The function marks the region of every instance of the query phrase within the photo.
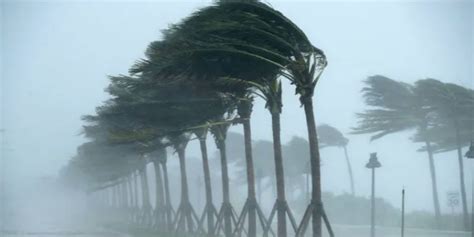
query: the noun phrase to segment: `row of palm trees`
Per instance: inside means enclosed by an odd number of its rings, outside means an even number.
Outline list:
[[[357,134],[373,134],[370,140],[375,140],[390,134],[408,130],[415,130],[415,134],[411,137],[412,141],[424,144],[418,151],[427,152],[432,185],[432,191],[434,210],[438,227],[441,227],[440,218],[441,214],[437,188],[437,180],[434,157],[435,153],[456,150],[459,166],[459,174],[464,226],[468,230],[469,222],[464,176],[464,168],[462,156],[462,148],[468,145],[474,138],[474,90],[450,83],[446,83],[433,79],[418,80],[413,85],[378,75],[369,77],[365,82],[366,86],[362,91],[365,102],[370,108],[358,114],[359,122],[353,132]]]
[[[322,236],[322,218],[328,223],[321,200],[321,178],[319,148],[312,101],[315,87],[327,63],[324,52],[313,46],[303,31],[281,13],[265,4],[255,1],[221,1],[212,6],[198,10],[178,24],[173,25],[163,32],[163,39],[151,43],[146,50],[144,58],[131,67],[129,75],[113,76],[107,90],[112,98],[97,108],[97,114],[83,117],[87,124],[84,128],[85,135],[92,140],[80,147],[88,152],[80,152],[70,163],[86,173],[90,183],[103,187],[127,178],[137,170],[144,190],[142,196],[147,196],[146,161],[154,162],[157,178],[157,189],[164,192],[158,195],[155,217],[160,227],[187,232],[198,232],[202,221],[196,213],[189,199],[188,181],[186,163],[186,146],[193,137],[198,138],[201,149],[206,197],[204,216],[207,220],[207,233],[212,236],[218,234],[221,226],[226,237],[243,231],[246,217],[248,236],[257,236],[257,217],[261,222],[262,231],[268,235],[274,215],[277,221],[277,236],[287,236],[287,217],[297,236],[302,236],[312,220],[312,236]],[[286,201],[283,158],[280,134],[280,115],[282,111],[282,83],[285,78],[294,85],[305,112],[308,134],[311,174],[311,199],[300,226],[296,223]],[[263,215],[256,200],[255,187],[255,173],[253,164],[250,123],[253,101],[256,96],[265,100],[267,109],[271,115],[277,199],[268,221]],[[245,154],[248,190],[248,198],[239,216],[231,205],[227,162],[226,137],[229,126],[242,123],[245,142]],[[206,140],[208,133],[212,134],[220,154],[223,191],[223,203],[219,210],[213,205]],[[167,181],[165,147],[172,147],[179,156],[181,183],[181,201],[172,219]],[[151,210],[148,199],[142,198],[145,209]],[[146,210],[142,215],[144,220],[153,214]]]

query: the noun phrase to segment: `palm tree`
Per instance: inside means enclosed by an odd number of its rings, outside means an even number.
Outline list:
[[[154,213],[156,222],[155,227],[159,229],[163,229],[167,228],[166,216],[167,208],[165,196],[165,192],[162,173],[161,164],[164,159],[166,159],[166,147],[157,148],[156,152],[150,154],[153,165],[155,172],[155,209]]]
[[[312,210],[313,222],[313,236],[321,236],[321,221],[320,217],[323,210],[319,210],[321,199],[320,172],[320,162],[316,128],[314,117],[312,99],[315,86],[320,77],[322,71],[326,65],[325,57],[322,51],[312,46],[308,39],[300,29],[280,13],[268,7],[261,4],[251,3],[233,2],[230,4],[222,4],[219,6],[231,7],[238,9],[244,12],[250,8],[254,12],[262,13],[259,23],[254,28],[246,29],[249,31],[255,31],[258,27],[263,28],[267,32],[271,32],[271,34],[265,34],[271,46],[262,45],[258,42],[247,42],[243,46],[242,42],[230,42],[241,47],[236,50],[240,50],[242,46],[251,48],[252,56],[248,52],[242,52],[232,49],[230,53],[235,54],[244,54],[263,61],[271,65],[275,65],[281,69],[280,73],[288,78],[292,83],[296,85],[296,91],[300,96],[300,100],[305,110],[310,148],[313,183],[313,202],[307,209]],[[266,21],[267,25],[271,25],[271,28],[262,27],[261,21]],[[211,32],[215,33],[216,29],[211,28]],[[229,26],[225,26],[225,30],[229,30]],[[287,38],[280,38],[277,36],[283,36]],[[229,52],[230,50],[224,49],[223,51]]]
[[[189,134],[183,134],[177,133],[169,136],[169,138],[174,148],[178,154],[180,170],[181,180],[181,199],[176,215],[173,226],[179,231],[187,229],[188,232],[195,232],[195,225],[198,219],[190,202],[189,195],[188,179],[187,175],[186,160],[185,150],[189,139]]]
[[[124,178],[136,168],[138,164],[136,159],[132,158],[136,156],[136,152],[129,146],[115,146],[105,143],[102,141],[94,141],[85,143],[78,147],[77,155],[71,161],[69,166],[77,167],[84,178],[88,185],[86,191],[89,193],[96,193],[102,190],[112,188],[112,202],[111,204],[118,208],[121,214],[127,212],[130,207],[127,198],[127,191],[124,186]],[[144,211],[147,209],[141,209]]]
[[[329,147],[331,146],[342,147],[344,151],[350,181],[351,193],[354,197],[355,195],[354,181],[352,169],[349,157],[347,151],[347,145],[349,141],[340,131],[329,125],[326,124],[318,126],[319,135],[320,147]]]
[[[264,82],[264,84],[252,83],[257,90],[259,90],[254,93],[266,101],[265,107],[269,110],[272,118],[273,149],[274,155],[275,169],[277,193],[277,199],[271,214],[270,217],[270,223],[271,223],[275,209],[277,213],[277,233],[279,237],[285,236],[287,235],[286,222],[286,216],[287,214],[292,218],[288,205],[286,201],[284,173],[281,140],[280,116],[282,109],[282,103],[281,99],[282,91],[281,83],[278,79],[275,79]]]
[[[301,103],[304,109],[308,135],[310,155],[310,164],[312,176],[312,200],[306,211],[308,214],[301,220],[304,227],[309,219],[309,212],[312,217],[313,236],[318,237],[322,236],[322,228],[321,217],[324,219],[330,235],[333,235],[328,219],[323,208],[321,196],[321,165],[316,124],[314,116],[313,100],[314,91],[317,83],[323,71],[327,64],[326,57],[322,51],[312,45],[300,29],[293,25],[296,33],[294,37],[300,39],[302,44],[307,46],[299,48],[294,53],[294,61],[288,65],[290,76],[286,76],[296,88],[295,91],[299,95]],[[305,226],[298,234],[304,232]]]
[[[250,121],[253,105],[253,96],[246,93],[240,101],[237,106],[237,112],[242,122],[243,128],[244,137],[245,157],[246,164],[247,190],[247,196],[248,196],[241,215],[241,218],[244,218],[246,212],[248,214],[248,237],[256,237],[257,233],[257,212],[259,208],[256,197],[255,176],[255,171],[252,150],[251,126]]]
[[[158,75],[163,75],[170,76],[170,71],[174,70],[168,66],[178,67],[178,71],[182,71],[182,68],[193,68],[192,72],[190,76],[200,75],[200,69],[203,68],[209,69],[211,66],[203,66],[203,62],[210,62],[208,54],[204,59],[198,57],[200,60],[187,60],[190,58],[182,57],[176,57],[184,62],[177,63],[176,60],[172,60],[172,63],[164,64],[167,67],[156,70],[156,65],[160,65],[160,62],[156,62],[157,59],[161,59],[160,55],[154,56],[153,52],[161,52],[161,56],[163,53],[163,49],[173,48],[168,45],[160,43],[156,43],[151,45],[150,49],[148,51],[148,57],[153,61],[149,63],[146,61],[138,65],[131,71],[135,73],[140,72],[146,72],[155,75],[157,71],[162,73]],[[209,70],[203,72],[204,76],[200,76],[198,77],[205,78],[212,74],[212,78],[227,77],[247,78],[251,77],[242,73],[247,69],[255,65],[255,61],[243,60],[240,58],[234,56],[228,64],[229,56],[217,56],[221,60],[225,59],[224,64],[218,67],[214,65],[211,67],[219,70],[213,72]],[[249,199],[252,200],[255,195],[251,193],[254,188],[254,183],[251,178],[253,170],[251,167],[252,163],[251,152],[251,148],[249,147],[250,131],[250,126],[245,125],[247,123],[244,119],[244,124],[246,130],[247,138],[246,144],[249,149],[246,157],[248,161],[248,176],[250,181],[249,186]],[[258,68],[262,71],[253,70],[251,75],[255,78],[261,78],[263,74],[268,72],[269,65],[264,65]],[[256,219],[253,214],[256,211],[250,211],[249,226],[250,235],[255,234]],[[241,90],[243,84],[240,84],[232,86],[227,85],[223,86],[218,85],[218,88],[226,87],[225,88],[224,92],[231,92],[235,93],[237,89]],[[188,65],[189,62],[197,62],[196,65]],[[275,68],[274,64],[269,67]],[[172,34],[168,33],[169,38]],[[237,96],[241,98],[245,96]],[[241,113],[245,111],[240,110]],[[248,113],[249,117],[250,119],[250,113]],[[228,70],[222,70],[223,68]]]
[[[151,224],[152,211],[152,207],[150,199],[149,182],[148,184],[147,165],[148,161],[146,159],[144,154],[139,155],[141,159],[139,170],[138,168],[139,174],[142,193],[142,209],[143,209],[141,218],[140,216],[138,221],[146,226],[150,226]]]
[[[242,80],[237,78],[230,78],[222,78],[222,80],[232,85],[237,84],[251,85],[254,89],[253,93],[266,101],[265,107],[269,110],[272,117],[273,150],[274,154],[275,169],[277,193],[277,199],[270,215],[269,223],[272,222],[275,212],[277,212],[277,233],[279,237],[287,235],[286,224],[286,215],[288,215],[292,221],[293,219],[291,212],[286,201],[283,162],[282,150],[280,134],[281,134],[280,123],[280,117],[282,105],[281,97],[282,89],[280,80],[275,78],[264,80],[260,83],[256,82]],[[263,232],[269,232],[268,228]],[[292,223],[294,228],[295,223]]]
[[[228,168],[226,148],[226,139],[228,130],[231,125],[227,122],[216,124],[211,126],[211,132],[214,137],[216,145],[218,149],[220,154],[221,168],[222,185],[223,195],[223,203],[219,213],[218,223],[220,223],[223,218],[224,222],[224,233],[226,237],[230,237],[233,233],[232,226],[232,221],[235,217],[233,208],[230,202],[230,196],[229,181]],[[219,224],[217,229],[219,230]]]
[[[451,135],[445,135],[445,140],[454,137],[458,158],[459,167],[460,185],[462,203],[464,226],[467,230],[469,227],[469,219],[466,194],[464,176],[464,169],[462,149],[463,144],[461,135],[463,127],[469,127],[473,120],[474,116],[474,95],[473,91],[457,85],[449,83],[443,83],[437,80],[432,79],[418,80],[416,84],[419,94],[426,99],[434,109],[437,115],[438,123],[451,128]]]
[[[202,105],[200,107],[183,99],[191,93],[191,89],[185,90],[181,89],[181,84],[177,85],[169,85],[165,87],[152,87],[153,81],[143,77],[141,78],[121,77],[123,78],[116,78],[109,88],[109,92],[116,96],[110,104],[106,108],[113,111],[108,116],[110,119],[117,120],[124,111],[134,119],[129,119],[127,125],[131,126],[129,121],[133,121],[133,131],[139,131],[137,135],[148,134],[152,137],[161,136],[165,134],[177,152],[180,160],[181,181],[182,185],[181,202],[175,218],[174,224],[178,229],[193,232],[197,230],[195,228],[198,221],[189,200],[187,181],[185,158],[185,151],[186,145],[189,140],[188,133],[181,131],[189,125],[202,120],[202,116],[207,116],[207,114],[195,115],[195,111],[190,111],[188,105],[192,105],[194,109],[202,109]],[[124,138],[130,137],[130,132],[126,132]],[[168,191],[167,185],[167,181],[165,178],[165,190]],[[147,181],[142,177],[143,184]],[[166,178],[167,171],[163,170]],[[132,136],[132,141],[137,139]],[[212,103],[205,105],[212,106]],[[188,104],[184,104],[185,100]],[[146,204],[148,200],[144,200]]]
[[[288,178],[293,181],[293,187],[298,187],[297,184],[303,185],[302,189],[305,193],[307,201],[309,201],[310,195],[310,176],[309,159],[308,142],[305,138],[294,136],[288,143],[283,146],[283,152],[288,159],[286,159],[285,166],[288,172],[286,172]],[[305,182],[301,182],[303,177],[301,175],[305,176]]]
[[[315,236],[321,236],[321,209],[320,168],[316,129],[311,99],[318,79],[322,70],[326,65],[324,55],[322,51],[312,46],[302,31],[289,20],[280,13],[264,4],[252,2],[228,1],[220,3],[216,6],[206,8],[194,14],[178,25],[173,26],[165,35],[165,42],[155,45],[154,50],[147,51],[149,58],[133,68],[131,72],[148,72],[150,76],[163,75],[168,75],[175,73],[176,65],[180,65],[181,70],[194,75],[204,70],[208,72],[211,68],[207,65],[211,62],[216,69],[229,68],[224,60],[241,59],[251,62],[249,69],[261,68],[254,65],[265,65],[268,79],[268,72],[279,70],[278,74],[288,77],[297,87],[296,92],[298,93],[306,112],[313,178],[313,201],[308,208],[313,217],[313,232]],[[153,56],[157,51],[166,56],[161,62],[153,60]],[[222,63],[220,67],[215,67],[216,62]],[[208,60],[216,56],[218,60]],[[233,74],[223,76],[235,77]]]
[[[273,151],[273,142],[265,140],[252,141],[252,157],[256,158],[253,163],[254,163],[255,174],[256,192],[256,197],[259,203],[262,199],[263,192],[267,185],[266,186],[263,182],[265,178],[270,177],[270,178],[275,176],[274,171],[274,165],[271,165],[274,156]],[[237,176],[243,178],[247,171],[246,163],[245,160],[240,160],[235,163],[238,167],[242,167],[242,175]],[[241,182],[246,182],[246,178],[245,180]]]
[[[208,127],[207,126],[203,127],[194,129],[194,134],[198,137],[200,145],[201,154],[202,156],[202,160],[204,179],[206,198],[206,202],[204,210],[203,215],[200,220],[204,220],[204,214],[207,218],[207,232],[209,236],[214,236],[214,217],[217,211],[213,203],[212,193],[211,176],[210,172],[208,156],[206,140],[207,139]]]
[[[364,99],[366,104],[373,108],[357,114],[359,119],[358,126],[352,130],[354,134],[373,134],[371,140],[378,139],[386,135],[412,129],[416,129],[423,132],[433,126],[432,115],[432,108],[426,105],[427,102],[422,98],[413,86],[402,82],[395,81],[384,76],[376,75],[368,78],[365,82],[367,86],[362,89]],[[429,166],[432,184],[432,192],[435,215],[438,228],[440,225],[440,209],[437,186],[436,172],[431,145],[433,142],[429,136],[424,136],[422,140],[425,144],[427,148]]]

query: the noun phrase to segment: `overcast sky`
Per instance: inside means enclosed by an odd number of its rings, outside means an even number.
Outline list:
[[[1,4],[1,113],[3,133],[3,157],[2,174],[12,180],[23,180],[48,175],[56,175],[58,171],[76,152],[76,147],[86,140],[80,135],[82,123],[80,116],[94,112],[94,108],[109,97],[103,90],[108,83],[106,75],[124,74],[137,59],[141,58],[148,43],[161,37],[160,30],[178,21],[200,7],[209,5],[211,1],[145,1],[141,2],[111,1],[94,2],[90,1],[6,1]],[[429,77],[473,88],[473,27],[473,1],[393,1],[375,2],[337,1],[268,1],[271,5],[281,11],[305,31],[314,44],[325,51],[330,63],[316,89],[315,107],[317,124],[328,123],[347,133],[356,123],[354,114],[364,108],[360,93],[362,81],[370,75],[379,74],[398,80],[410,82]],[[378,170],[378,193],[398,206],[400,189],[405,185],[410,198],[409,209],[432,210],[427,154],[415,152],[421,144],[412,144],[408,139],[412,132],[390,135],[371,144],[367,135],[346,135],[350,138],[349,151],[353,163],[358,195],[369,195],[369,171],[363,167],[371,152],[378,152],[383,167]],[[323,190],[339,193],[349,190],[342,150],[330,148],[321,151],[323,159]],[[304,114],[291,86],[285,82],[282,121],[282,137],[284,143],[294,135],[306,137]],[[454,152],[436,155],[442,211],[447,211],[446,192],[459,190],[457,160]],[[252,122],[254,139],[271,139],[270,115],[258,100]],[[474,163],[466,161],[468,192]],[[191,144],[191,154],[197,151],[196,144]],[[238,126],[232,131],[241,131]]]

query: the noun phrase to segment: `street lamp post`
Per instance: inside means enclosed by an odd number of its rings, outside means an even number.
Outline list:
[[[471,198],[472,204],[471,217],[471,237],[474,237],[474,173],[471,173],[472,177],[472,183]],[[471,141],[471,143],[468,151],[466,152],[465,157],[467,157],[469,159],[474,159],[474,141]]]
[[[366,163],[366,168],[371,169],[372,173],[372,179],[371,198],[371,233],[370,237],[375,237],[375,169],[381,167],[381,163],[378,161],[376,153],[370,153],[370,158],[367,164]]]

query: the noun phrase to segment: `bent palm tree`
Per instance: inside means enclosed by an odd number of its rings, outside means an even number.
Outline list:
[[[211,132],[215,139],[215,142],[220,154],[221,168],[222,185],[223,195],[223,203],[219,213],[218,223],[217,230],[219,230],[219,224],[223,218],[224,221],[224,233],[226,237],[231,237],[233,233],[232,224],[234,219],[235,221],[234,210],[230,202],[230,194],[229,181],[228,168],[226,146],[226,140],[227,134],[230,124],[226,121],[223,123],[217,124],[211,126]],[[216,121],[219,123],[220,121]]]
[[[201,223],[206,216],[207,220],[207,231],[209,236],[214,236],[215,227],[214,226],[215,223],[214,218],[217,212],[217,211],[213,203],[212,193],[211,178],[207,149],[206,138],[207,140],[208,127],[207,126],[203,127],[194,129],[194,134],[198,137],[201,151],[203,169],[205,190],[206,194],[206,202],[203,214],[200,220]]]
[[[208,69],[232,69],[233,64],[225,64],[229,61],[234,62],[242,59],[250,63],[247,69],[251,70],[263,68],[254,65],[266,65],[262,78],[270,78],[268,73],[273,74],[279,74],[289,78],[295,86],[305,110],[307,123],[310,148],[313,183],[313,200],[308,209],[311,213],[313,218],[313,236],[321,236],[321,216],[323,212],[321,206],[320,165],[316,129],[311,98],[314,92],[314,88],[327,62],[322,51],[312,46],[307,38],[301,30],[281,13],[262,3],[234,1],[229,2],[225,1],[215,6],[203,9],[184,21],[180,25],[176,25],[166,32],[164,42],[155,45],[153,50],[148,51],[148,59],[141,62],[132,69],[133,73],[147,71],[152,78],[158,75],[170,76],[174,74],[177,65],[187,74],[194,75]],[[157,52],[167,56],[161,62],[154,59]],[[227,70],[223,76],[239,77]],[[215,68],[216,64],[221,66]]]
[[[281,82],[277,79],[269,79],[265,80],[260,83],[240,80],[233,78],[222,78],[230,83],[242,83],[252,85],[255,89],[254,93],[266,102],[265,106],[271,114],[272,120],[273,147],[275,167],[277,199],[270,216],[269,225],[272,222],[275,212],[277,212],[277,233],[279,237],[287,235],[286,216],[288,215],[291,221],[292,227],[296,230],[296,226],[291,211],[288,206],[286,199],[283,161],[281,139],[280,116],[282,109],[282,102],[281,98],[282,92]],[[268,234],[268,227],[264,234]]]
[[[383,76],[377,75],[368,78],[365,82],[367,86],[362,90],[365,103],[373,108],[369,109],[357,114],[359,119],[357,127],[353,129],[353,134],[373,134],[371,140],[378,139],[386,135],[403,131],[415,128],[422,132],[433,126],[432,113],[433,109],[425,104],[428,103],[422,98],[413,86],[402,82],[398,82]],[[440,226],[440,207],[437,186],[436,170],[431,147],[432,139],[428,136],[424,136],[422,140],[426,145],[427,149],[429,167],[431,178],[433,203],[437,225]]]
[[[466,230],[469,228],[469,219],[466,194],[464,176],[464,169],[462,149],[462,128],[469,127],[473,120],[474,116],[474,94],[472,91],[457,85],[449,83],[445,83],[432,79],[418,80],[416,84],[419,94],[424,98],[425,98],[434,109],[437,116],[437,123],[451,128],[451,135],[445,134],[445,140],[449,140],[449,137],[454,138],[455,143],[458,156],[459,172],[461,196],[463,213],[464,226]]]
[[[320,146],[321,148],[324,147],[334,146],[343,148],[349,175],[351,192],[352,195],[355,196],[355,192],[354,181],[351,163],[347,151],[347,145],[349,141],[340,131],[333,127],[327,124],[318,126]]]

